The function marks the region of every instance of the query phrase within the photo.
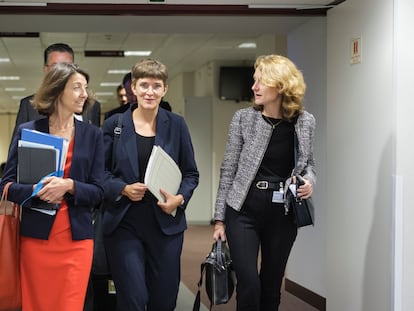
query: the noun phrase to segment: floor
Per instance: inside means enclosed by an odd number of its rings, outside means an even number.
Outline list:
[[[213,227],[208,225],[190,225],[185,233],[182,260],[182,283],[180,289],[180,293],[176,310],[183,311],[192,310],[195,295],[197,291],[197,286],[200,276],[200,265],[210,250],[213,242],[212,235],[213,231]],[[283,291],[279,311],[317,311],[317,309],[311,306],[287,292]],[[213,310],[230,311],[236,310],[235,294],[229,303],[224,305],[213,306]],[[209,302],[203,286],[201,293],[201,300],[204,305],[200,310],[209,310],[204,306],[209,306]]]

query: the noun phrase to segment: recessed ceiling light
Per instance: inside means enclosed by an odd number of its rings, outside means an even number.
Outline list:
[[[152,51],[124,51],[124,56],[147,56],[151,55]]]
[[[6,1],[2,1],[1,3],[0,1],[0,6],[47,6],[47,3],[45,2],[18,2]]]
[[[10,62],[10,58],[0,58],[0,62]]]
[[[121,84],[118,82],[103,82],[99,84],[101,85],[99,86],[103,87],[112,86],[110,87],[114,86],[117,86]]]
[[[115,94],[112,92],[96,92],[95,95],[102,96],[112,96]]]
[[[26,91],[26,88],[22,87],[7,87],[3,90],[8,91]]]
[[[238,48],[256,48],[257,46],[255,42],[244,42],[240,44],[239,43]]]
[[[20,80],[20,77],[18,76],[0,76],[0,80]]]
[[[115,69],[113,70],[108,70],[108,72],[106,73],[111,74],[126,74],[130,72],[132,70],[127,69],[121,70],[123,69]]]

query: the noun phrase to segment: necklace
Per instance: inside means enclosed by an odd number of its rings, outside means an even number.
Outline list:
[[[272,122],[269,117],[268,117],[264,115],[263,116],[268,123],[272,126],[272,130],[273,130],[284,120],[282,119],[281,119],[275,123]]]

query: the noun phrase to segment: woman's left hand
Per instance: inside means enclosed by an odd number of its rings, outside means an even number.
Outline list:
[[[38,191],[38,196],[40,199],[49,203],[59,204],[63,199],[66,192],[70,192],[73,186],[73,180],[59,177],[48,177],[43,180],[43,186],[39,192]]]
[[[177,195],[173,195],[167,192],[161,188],[160,190],[161,194],[166,198],[165,202],[159,201],[157,203],[159,207],[163,210],[163,212],[170,215],[180,206],[183,201],[183,195],[179,194]]]
[[[312,196],[313,191],[313,187],[311,182],[308,180],[304,178],[301,179],[304,181],[304,184],[298,187],[297,192],[297,194],[300,198],[305,199],[306,199]],[[295,177],[294,177],[295,179],[297,178]]]

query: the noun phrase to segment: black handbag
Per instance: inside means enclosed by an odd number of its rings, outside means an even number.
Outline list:
[[[311,198],[306,199],[302,199],[296,196],[296,191],[298,187],[304,183],[302,176],[296,175],[296,184],[294,185],[295,189],[294,194],[290,189],[288,193],[290,197],[289,199],[290,203],[290,208],[292,211],[294,216],[294,220],[298,228],[311,225],[314,225],[314,206]]]
[[[193,311],[198,311],[200,308],[200,294],[202,286],[204,273],[205,275],[205,287],[207,295],[210,301],[210,311],[213,305],[225,304],[229,301],[234,291],[236,280],[235,273],[232,267],[232,263],[228,246],[219,239],[213,244],[211,251],[201,265],[201,275],[198,284],[198,290],[193,307]]]

